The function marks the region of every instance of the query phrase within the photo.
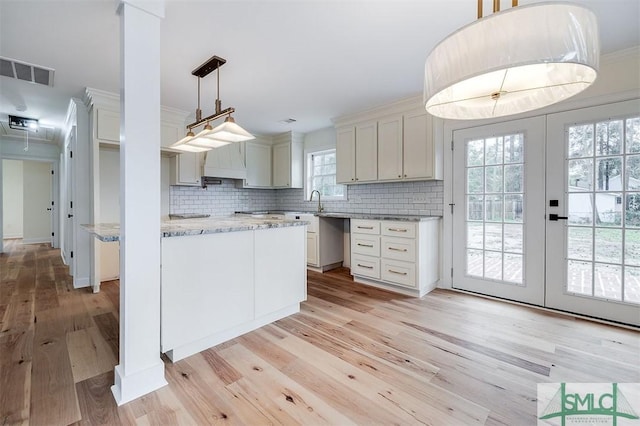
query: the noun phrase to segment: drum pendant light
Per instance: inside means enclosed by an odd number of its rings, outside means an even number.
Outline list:
[[[510,115],[538,109],[567,99],[586,89],[595,81],[599,65],[599,49],[598,28],[595,14],[585,7],[567,2],[548,2],[515,7],[499,13],[499,0],[494,0],[494,13],[482,19],[482,0],[478,0],[478,20],[453,33],[434,48],[429,55],[425,65],[424,100],[426,111],[435,116],[448,119],[484,119]],[[517,6],[517,0],[511,4]]]

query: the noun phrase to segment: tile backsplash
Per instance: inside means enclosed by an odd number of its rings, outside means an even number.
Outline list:
[[[170,214],[199,213],[215,216],[227,216],[239,211],[276,210],[299,211],[314,211],[317,206],[317,198],[310,202],[304,199],[304,189],[282,189],[276,190],[242,189],[236,188],[233,180],[224,179],[222,185],[212,185],[204,189],[198,187],[170,186]],[[379,183],[347,185],[347,199],[339,201],[322,201],[325,211],[359,213],[410,214],[443,216],[443,181],[419,181],[414,182]]]

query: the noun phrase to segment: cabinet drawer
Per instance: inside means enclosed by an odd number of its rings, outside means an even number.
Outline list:
[[[351,219],[351,232],[354,233],[366,234],[379,235],[380,233],[380,222],[378,221],[367,220],[357,219]]]
[[[381,257],[385,258],[405,261],[410,262],[415,262],[416,258],[415,243],[415,239],[405,238],[389,237],[383,236],[381,239]]]
[[[354,253],[361,254],[378,257],[380,256],[380,237],[367,235],[353,234],[352,237],[352,250]]]
[[[416,234],[416,224],[409,222],[397,222],[384,221],[382,224],[382,235],[409,238],[415,238]]]
[[[408,287],[416,288],[415,263],[405,262],[393,260],[382,259],[380,265],[382,280]]]
[[[364,276],[372,278],[380,279],[380,259],[378,258],[360,255],[353,255],[351,262],[351,274]]]

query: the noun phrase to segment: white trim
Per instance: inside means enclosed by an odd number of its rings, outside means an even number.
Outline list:
[[[23,239],[23,244],[35,244],[50,243],[52,239],[48,238],[30,238],[28,239]]]
[[[118,406],[125,404],[144,395],[154,391],[168,384],[164,376],[164,362],[160,362],[146,369],[130,374],[125,375],[121,365],[116,365],[115,370],[114,379],[115,383],[111,388],[112,393]]]

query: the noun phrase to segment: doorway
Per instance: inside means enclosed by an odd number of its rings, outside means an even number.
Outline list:
[[[453,176],[453,287],[502,298],[628,324],[640,325],[640,101],[634,100],[527,119],[454,131]]]
[[[54,231],[55,227],[54,212],[54,186],[53,163],[44,161],[37,161],[14,159],[3,159],[3,192],[3,200],[2,204],[3,212],[3,239],[20,239],[23,244],[48,243],[54,246]]]

